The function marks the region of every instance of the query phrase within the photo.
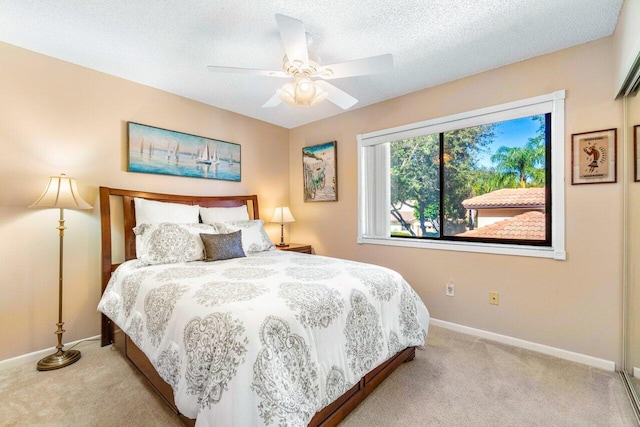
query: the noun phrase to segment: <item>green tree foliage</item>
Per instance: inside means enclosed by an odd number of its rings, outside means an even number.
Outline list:
[[[438,134],[416,137],[392,142],[391,153],[391,213],[411,235],[415,234],[399,212],[404,205],[414,210],[415,217],[419,219],[423,235],[426,235],[426,219],[432,220],[437,217],[439,210],[439,199],[440,195],[439,182],[439,138]]]
[[[430,221],[439,233],[440,231],[440,162],[442,157],[446,184],[444,213],[446,218],[445,227],[446,231],[463,227],[466,213],[461,202],[472,194],[475,175],[478,168],[476,162],[477,155],[494,139],[494,125],[483,125],[444,133],[444,151],[440,157],[439,134],[435,134],[391,142],[391,214],[402,224],[404,229],[413,234],[409,226],[400,215],[400,210],[404,205],[413,208],[415,217],[419,220],[423,235],[427,235],[426,221]]]
[[[470,127],[444,133],[444,161],[445,187],[444,214],[446,219],[445,224],[445,234],[452,235],[465,231],[465,219],[467,212],[461,202],[473,195],[473,184],[478,168],[477,161],[478,155],[493,141],[495,134],[493,125],[481,125],[483,126]]]
[[[471,197],[480,195],[488,193],[497,189],[498,188],[496,182],[497,182],[495,170],[487,168],[479,168],[473,172],[472,183],[472,190]]]
[[[496,173],[493,178],[493,183],[495,188],[512,188],[543,187],[545,183],[545,120],[543,115],[538,116],[532,118],[540,123],[536,137],[530,138],[524,147],[509,147],[501,146],[491,158],[492,162],[495,163],[495,169]]]

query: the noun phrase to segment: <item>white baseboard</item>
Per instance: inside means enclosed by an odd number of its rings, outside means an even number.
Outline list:
[[[457,324],[437,319],[431,318],[430,324],[454,331],[476,336],[501,343],[529,350],[594,367],[613,372],[616,370],[615,362],[561,349],[531,342],[508,336],[486,331]],[[637,373],[640,375],[640,368]],[[636,374],[634,369],[634,376]]]
[[[49,348],[26,354],[12,358],[0,361],[0,369],[10,368],[21,364],[30,362],[35,362],[48,355],[56,352],[57,351],[55,347]],[[72,342],[64,344],[65,348],[66,349],[80,342],[88,340],[96,339],[100,339],[100,334],[95,336],[86,338]]]
[[[447,329],[483,338],[505,344],[529,350],[594,367],[609,371],[615,371],[615,362],[586,355],[527,341],[512,337],[461,325],[433,318],[430,318],[430,324]],[[31,361],[34,362],[51,353],[55,352],[55,346],[47,349],[42,350],[0,361],[0,369],[7,368]],[[67,348],[82,341],[93,339],[99,339],[100,335],[90,337],[65,344]],[[633,372],[634,377],[640,378],[640,368],[634,367]]]
[[[640,379],[640,368],[634,367],[633,370],[633,377],[638,378]]]

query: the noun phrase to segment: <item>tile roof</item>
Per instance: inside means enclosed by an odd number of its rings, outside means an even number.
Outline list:
[[[545,240],[545,214],[538,211],[529,211],[524,213],[492,224],[472,230],[457,235],[457,236],[481,238],[518,239],[535,240]]]
[[[545,187],[541,188],[521,188],[513,189],[507,188],[498,190],[475,197],[467,199],[462,202],[463,206],[467,209],[518,208],[541,208],[545,206]]]

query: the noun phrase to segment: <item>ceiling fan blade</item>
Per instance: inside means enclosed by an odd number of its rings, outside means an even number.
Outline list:
[[[283,44],[288,58],[291,63],[297,60],[305,64],[308,64],[308,59],[307,41],[305,31],[304,23],[296,19],[280,14],[276,14],[275,16]]]
[[[351,107],[356,104],[358,100],[340,89],[329,83],[325,81],[321,80],[317,80],[313,82],[328,93],[327,99],[340,107],[345,110]]]
[[[261,107],[264,108],[269,108],[278,106],[282,101],[281,100],[276,93]]]
[[[362,75],[386,73],[393,71],[393,58],[391,54],[386,54],[375,56],[324,66],[317,72],[316,76],[325,79],[334,79]]]
[[[225,73],[245,74],[266,76],[271,77],[285,77],[283,78],[291,77],[283,71],[277,71],[256,69],[242,68],[233,67],[211,66],[207,66],[207,68],[210,72]]]

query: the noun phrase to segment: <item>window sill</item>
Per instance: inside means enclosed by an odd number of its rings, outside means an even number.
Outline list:
[[[563,250],[555,250],[551,247],[530,246],[483,243],[424,240],[414,240],[390,237],[386,238],[378,237],[374,238],[370,237],[363,237],[358,239],[358,244],[372,244],[442,250],[507,255],[555,259],[556,260],[566,260],[566,252]]]

